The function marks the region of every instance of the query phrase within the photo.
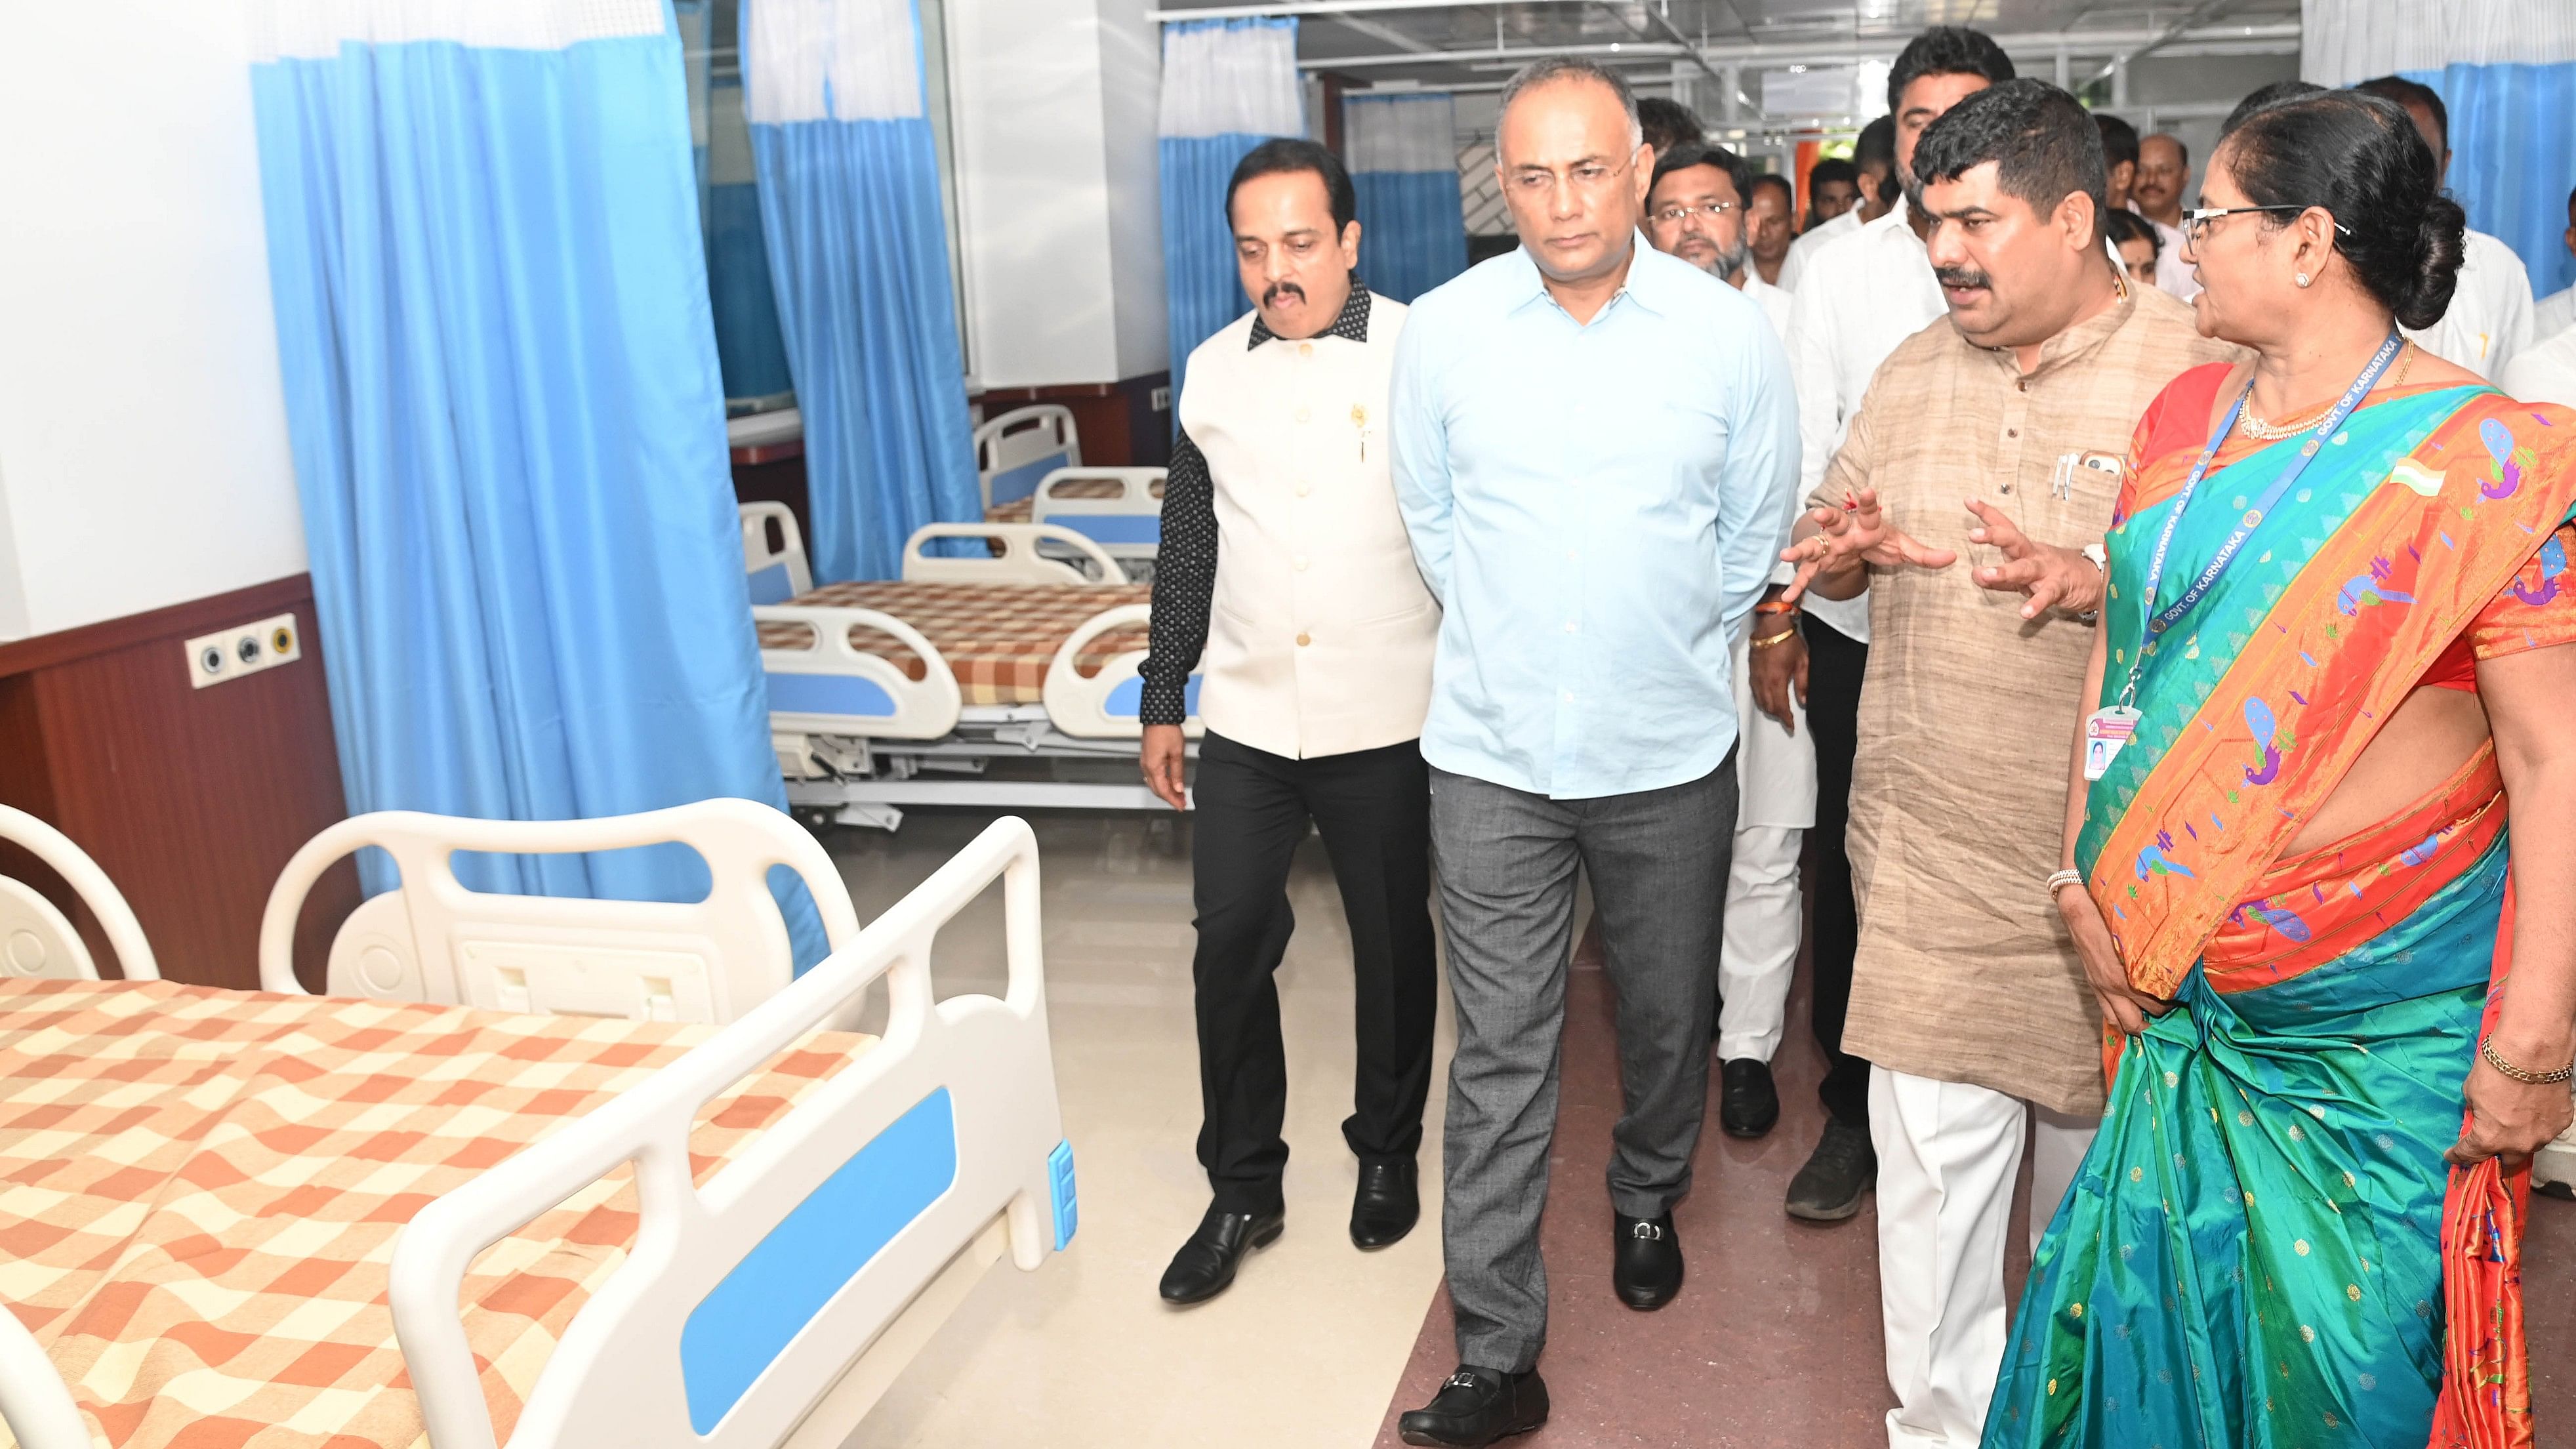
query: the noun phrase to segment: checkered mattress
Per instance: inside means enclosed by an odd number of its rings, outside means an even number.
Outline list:
[[[96,1435],[126,1449],[427,1449],[423,1422],[393,1334],[386,1282],[396,1233],[422,1206],[649,1074],[719,1028],[236,992],[165,982],[0,981],[0,1295],[47,1349]],[[464,1322],[502,1441],[574,1313],[619,1268],[632,1244],[639,1207],[624,1169],[541,1216],[479,1258],[464,1282]],[[692,1166],[701,1184],[731,1154],[872,1039],[819,1032],[707,1108],[692,1139]]]
[[[1123,484],[1115,478],[1072,479],[1052,490],[1055,497],[1082,499],[1115,499],[1123,496]],[[989,523],[1028,523],[1033,521],[1034,494],[991,505],[985,511],[985,521]],[[1153,496],[1162,497],[1162,485],[1158,483],[1152,486]]]
[[[949,662],[967,705],[1038,703],[1053,655],[1081,624],[1111,607],[1151,602],[1151,585],[1105,586],[865,582],[824,586],[790,601],[796,605],[862,607],[890,614],[923,633]],[[1095,638],[1076,658],[1076,667],[1088,676],[1120,653],[1146,648],[1147,629],[1139,625],[1109,631]],[[869,628],[851,629],[853,646],[897,664],[910,679],[926,677],[923,659],[891,636]],[[763,648],[802,648],[810,644],[813,630],[799,623],[762,622],[758,628]]]

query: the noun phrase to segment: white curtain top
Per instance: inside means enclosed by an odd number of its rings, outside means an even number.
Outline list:
[[[663,34],[667,28],[663,0],[243,0],[254,62],[284,58],[325,59],[336,56],[344,43],[383,44],[441,40],[494,49],[558,50],[586,40]]]
[[[1303,91],[1296,63],[1296,21],[1292,18],[1258,18],[1241,20],[1180,22],[1165,25],[1159,132],[1164,138],[1201,138],[1233,133],[1261,136],[1304,136]]]
[[[924,116],[920,54],[913,0],[744,0],[742,59],[746,118],[751,124],[906,119]]]
[[[1344,97],[1344,154],[1353,173],[1456,173],[1455,102],[1448,92],[1425,92],[1386,94],[1355,94]]]
[[[2393,73],[2442,69],[2451,64],[2552,64],[2576,61],[2576,4],[2568,0],[2302,0],[2302,78],[2320,85],[2342,86]]]

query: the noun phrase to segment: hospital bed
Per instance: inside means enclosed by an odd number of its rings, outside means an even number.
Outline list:
[[[1002,819],[835,955],[728,1026],[495,1014],[455,1006],[242,993],[156,981],[0,980],[0,1339],[0,1412],[24,1449],[88,1449],[101,1437],[132,1449],[248,1440],[283,1449],[515,1449],[838,1449],[907,1360],[1004,1250],[1027,1271],[1070,1242],[1078,1214],[1055,1090],[1044,997],[1037,848],[1024,821]],[[933,996],[934,936],[999,877],[1009,981],[1004,995]],[[882,978],[890,1005],[879,1039],[823,1029]]]
[[[1090,538],[1057,525],[935,524],[907,540],[901,580],[804,588],[787,603],[755,606],[774,744],[791,802],[813,827],[839,823],[895,829],[905,805],[1164,809],[1135,775],[1150,588],[1120,583],[1116,563]],[[765,579],[810,583],[792,520],[773,504],[743,506],[746,572],[759,598]],[[1000,547],[991,557],[936,557],[928,548],[950,538],[988,539]],[[1198,736],[1196,675],[1188,686],[1190,738]],[[1038,551],[1045,543],[1083,559],[1089,571]]]

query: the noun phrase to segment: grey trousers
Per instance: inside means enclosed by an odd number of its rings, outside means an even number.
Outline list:
[[[1545,1341],[1547,1290],[1539,1236],[1559,1094],[1560,1049],[1578,862],[1590,879],[1614,990],[1624,1112],[1614,1129],[1607,1184],[1615,1211],[1635,1218],[1661,1215],[1686,1192],[1705,1107],[1721,924],[1738,793],[1732,756],[1710,775],[1684,785],[1596,799],[1560,801],[1432,768],[1431,828],[1457,1028],[1445,1126],[1444,1249],[1460,1362],[1512,1373],[1532,1368]]]

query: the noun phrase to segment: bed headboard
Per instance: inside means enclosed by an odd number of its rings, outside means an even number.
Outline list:
[[[642,1212],[633,1256],[572,1320],[509,1441],[513,1449],[603,1445],[767,1449],[781,1442],[923,1286],[1001,1216],[1015,1263],[1033,1270],[1072,1233],[1071,1164],[1058,1113],[1043,991],[1037,847],[1027,823],[1010,817],[995,824],[846,947],[754,1011],[609,1104],[424,1208],[396,1241],[390,1288],[397,1333],[437,1449],[492,1449],[492,1425],[457,1309],[463,1277],[472,1257],[526,1221],[629,1160],[634,1162]],[[687,1140],[695,1113],[709,1100],[851,1005],[881,976],[889,985],[888,1025],[880,1044],[856,1057],[700,1188],[691,1183]],[[934,1003],[929,972],[934,934],[997,876],[1003,881],[1008,988],[1003,999],[969,994]]]

